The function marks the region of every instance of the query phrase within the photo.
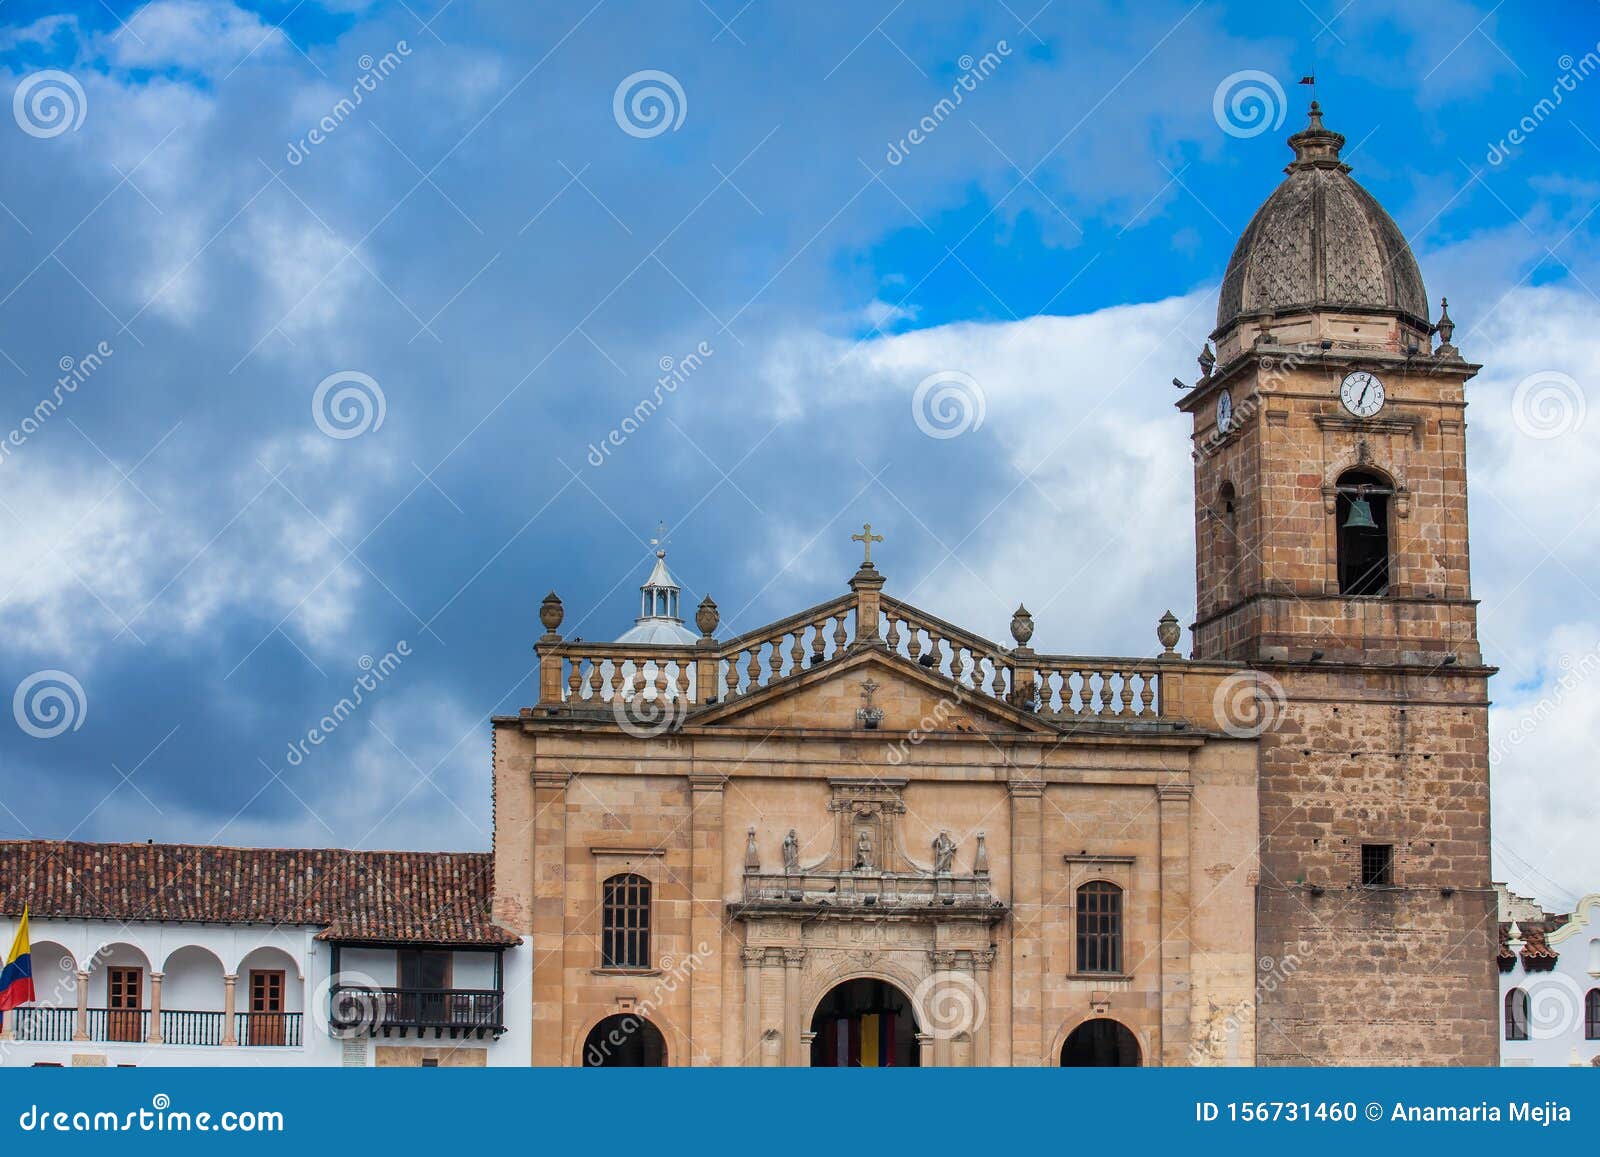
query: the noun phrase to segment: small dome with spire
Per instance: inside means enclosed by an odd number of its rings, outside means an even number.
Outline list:
[[[657,548],[655,566],[641,589],[641,613],[634,626],[617,639],[618,643],[641,644],[693,645],[698,637],[685,626],[681,617],[679,604],[681,589],[665,565],[665,550]]]
[[[1421,273],[1403,233],[1374,197],[1349,176],[1350,167],[1339,157],[1346,138],[1323,127],[1321,107],[1313,101],[1308,128],[1287,139],[1296,156],[1286,169],[1286,178],[1259,209],[1240,238],[1228,266],[1220,292],[1215,337],[1220,341],[1241,322],[1254,319],[1264,328],[1274,319],[1323,311],[1387,315],[1427,333],[1429,311]]]

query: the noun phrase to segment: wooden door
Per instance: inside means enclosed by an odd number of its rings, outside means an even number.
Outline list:
[[[285,972],[281,970],[252,970],[249,975],[249,1015],[246,1044],[283,1046],[286,1041],[286,1028],[284,1010]]]
[[[107,1038],[112,1041],[133,1042],[141,1041],[142,969],[135,967],[110,967],[108,971],[107,981],[108,989]]]
[[[424,1025],[443,1025],[451,1023],[448,993],[451,976],[451,953],[446,951],[416,950],[403,950],[398,953],[399,977],[401,984],[400,1014],[403,1022]]]

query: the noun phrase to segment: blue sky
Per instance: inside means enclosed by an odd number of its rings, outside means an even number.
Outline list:
[[[1,461],[0,687],[61,670],[84,689],[76,727],[49,739],[0,728],[0,834],[429,847],[488,846],[488,716],[528,703],[538,600],[553,587],[566,599],[568,633],[609,639],[630,625],[656,524],[667,523],[674,571],[739,631],[840,592],[856,557],[848,534],[871,519],[892,592],[997,638],[1019,599],[1038,617],[1037,647],[1077,653],[1149,653],[1161,611],[1192,615],[1192,503],[1186,434],[1169,379],[1191,376],[1233,240],[1278,180],[1315,71],[1329,126],[1347,134],[1346,158],[1411,239],[1433,300],[1448,294],[1465,355],[1487,367],[1469,389],[1475,586],[1496,681],[1496,874],[1556,905],[1597,886],[1592,755],[1600,721],[1589,680],[1600,665],[1595,367],[1600,361],[1600,80],[1589,74],[1600,33],[1594,5],[1374,4],[1022,4],[463,3],[84,3],[75,10],[13,1],[0,10],[0,53],[15,114],[0,133],[0,427],[17,430],[71,364],[81,379]],[[928,438],[912,417],[915,385],[936,371],[969,374],[984,396],[984,422],[953,438]],[[287,754],[364,670],[403,640],[410,654],[336,733],[295,765]],[[329,437],[312,412],[320,382],[339,376],[384,406],[355,437]],[[594,466],[590,451],[656,390],[662,364],[710,350],[654,414]],[[624,80],[643,71],[670,76],[671,127],[629,119]],[[1527,411],[1527,381],[1554,385],[1555,417]],[[1266,94],[1233,120],[1215,106],[1242,85]],[[1523,144],[1496,148],[1527,117]]]

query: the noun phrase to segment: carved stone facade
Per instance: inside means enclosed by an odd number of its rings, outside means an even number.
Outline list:
[[[1399,232],[1338,158],[1343,140],[1312,116],[1286,180],[1240,242],[1199,379],[1178,404],[1194,421],[1197,587],[1192,659],[1179,656],[1176,617],[1160,616],[1156,658],[1074,657],[1033,651],[1034,618],[1018,606],[1006,647],[894,599],[869,556],[843,595],[724,642],[714,602],[701,604],[698,641],[639,648],[562,640],[560,600],[545,600],[536,705],[495,721],[496,919],[532,940],[534,1063],[580,1064],[598,1027],[627,1017],[663,1038],[635,1055],[678,1065],[804,1065],[816,1057],[863,1064],[907,1021],[891,1062],[944,1065],[1494,1063],[1494,896],[1489,880],[1487,688],[1468,576],[1464,415],[1467,364],[1443,315],[1433,347],[1420,274]],[[606,881],[624,875],[649,886],[651,955],[643,967],[619,968],[602,953]],[[1381,560],[1383,582],[1353,591],[1345,574],[1356,546]],[[1359,374],[1382,379],[1377,405],[1358,414],[1340,390]]]
[[[1250,1063],[1253,1053],[1256,743],[1222,735],[1213,712],[1216,687],[1234,668],[1172,659],[1144,662],[1162,690],[1149,715],[1083,712],[1070,719],[1020,708],[891,649],[885,638],[862,642],[701,705],[658,735],[628,734],[607,700],[562,699],[495,721],[496,917],[532,937],[535,1064],[579,1064],[590,1031],[606,1017],[631,1012],[661,1029],[668,1064],[808,1064],[817,1006],[841,982],[867,977],[893,984],[914,1010],[919,1060],[934,1065],[1055,1065],[1072,1030],[1085,1021],[1112,1018],[1134,1035],[1143,1064]],[[621,873],[641,875],[653,885],[652,967],[606,969],[600,951],[603,881]],[[1076,964],[1076,895],[1091,880],[1121,888],[1121,970],[1085,973]],[[952,646],[971,641],[896,604],[881,609],[905,650],[910,628],[939,637],[947,669]],[[1246,1011],[1215,1041],[1203,999]],[[871,679],[882,718],[869,731],[857,716],[862,681]],[[983,643],[985,660],[1015,654]],[[558,662],[573,662],[567,646],[546,652]],[[1057,662],[1026,653],[1034,666]]]

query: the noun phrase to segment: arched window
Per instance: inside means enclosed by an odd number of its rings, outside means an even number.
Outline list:
[[[1081,886],[1077,892],[1076,930],[1077,948],[1077,971],[1082,972],[1122,973],[1123,965],[1122,932],[1122,888],[1105,881],[1092,881]]]
[[[1600,988],[1590,989],[1586,996],[1585,1007],[1585,1040],[1600,1040]]]
[[[621,874],[607,879],[603,886],[602,932],[602,967],[640,969],[651,967],[650,942],[650,918],[651,884],[645,877],[632,874]]]
[[[1505,1040],[1510,1041],[1528,1041],[1528,994],[1524,989],[1514,988],[1507,992],[1505,1000]]]
[[[1379,596],[1387,593],[1390,581],[1389,536],[1389,511],[1392,489],[1387,481],[1375,472],[1357,469],[1346,471],[1337,480],[1336,519],[1338,580],[1341,594],[1349,596]]]
[[[1235,601],[1233,593],[1238,587],[1238,565],[1239,503],[1235,487],[1231,481],[1224,481],[1219,489],[1217,505],[1219,515],[1213,561],[1215,572],[1213,587],[1222,606],[1230,605]]]

